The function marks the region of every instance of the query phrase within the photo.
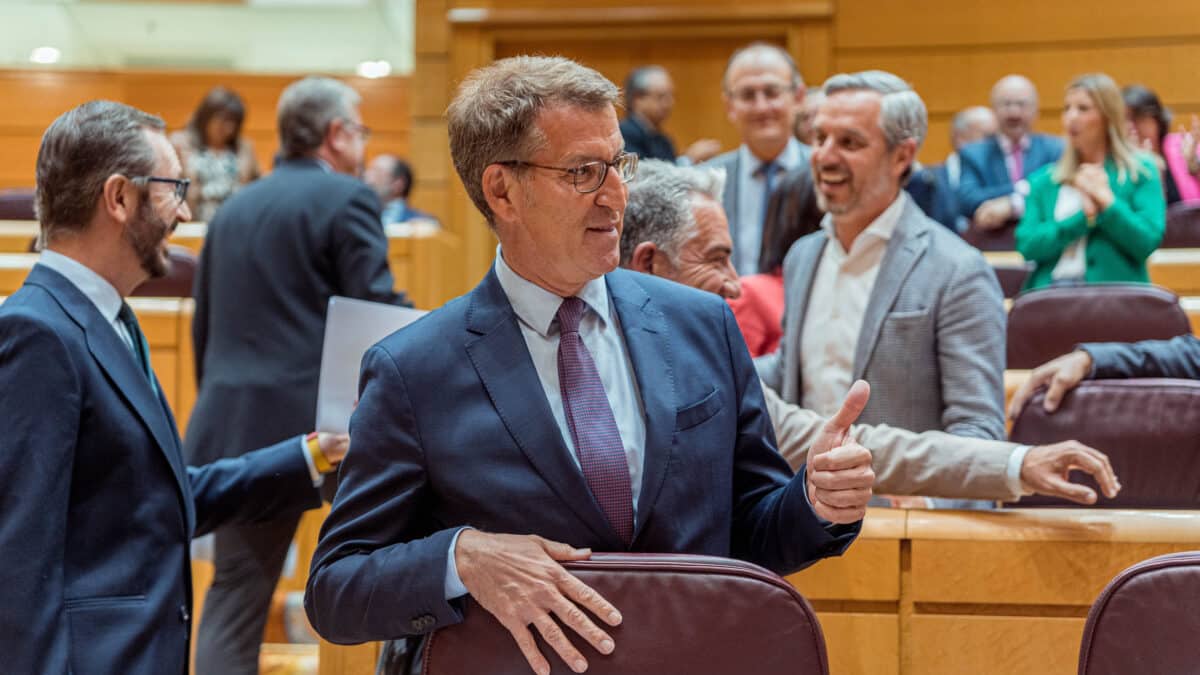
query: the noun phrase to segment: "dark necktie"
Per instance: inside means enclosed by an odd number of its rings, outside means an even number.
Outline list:
[[[764,164],[758,169],[764,180],[764,190],[762,202],[762,223],[765,229],[766,222],[771,196],[774,186],[774,180],[776,172],[783,167],[773,161]]]
[[[565,415],[585,480],[609,522],[627,545],[633,540],[633,507],[630,475],[620,434],[595,364],[579,333],[579,323],[586,309],[585,303],[577,297],[564,298],[557,313],[560,330],[557,364]]]
[[[146,339],[130,306],[123,301],[117,316],[129,333],[133,344],[131,348],[143,374],[148,380],[152,389],[157,393],[157,388],[149,360],[149,348]]]

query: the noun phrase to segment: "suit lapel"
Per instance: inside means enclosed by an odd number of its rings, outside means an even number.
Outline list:
[[[643,475],[636,516],[634,539],[641,532],[653,509],[665,479],[673,450],[676,414],[679,402],[674,387],[673,365],[665,320],[662,314],[654,309],[653,303],[632,274],[619,269],[605,277],[622,329],[645,413],[646,437],[643,458]]]
[[[898,296],[907,277],[928,246],[929,224],[924,215],[912,200],[907,200],[899,222],[888,244],[865,311],[856,347],[853,370],[853,379],[861,378],[878,339],[882,324]]]
[[[992,172],[992,181],[997,184],[1011,183],[1011,178],[1005,156],[1005,152],[999,141],[997,136],[994,135],[987,140],[991,144],[992,152],[989,153],[990,157],[990,169]]]
[[[789,260],[790,278],[786,280],[785,289],[786,324],[784,328],[786,335],[791,336],[785,357],[784,376],[781,393],[784,399],[791,402],[799,402],[803,389],[801,381],[802,373],[802,335],[809,297],[821,256],[828,241],[823,230],[802,239],[796,244],[794,260]]]
[[[572,458],[551,411],[512,307],[492,270],[472,293],[466,319],[468,332],[479,336],[467,342],[466,351],[498,415],[516,444],[548,485],[610,550],[623,550],[625,546],[608,522]]]

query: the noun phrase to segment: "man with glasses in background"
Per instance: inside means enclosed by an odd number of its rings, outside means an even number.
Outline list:
[[[723,99],[728,118],[738,129],[743,143],[736,149],[713,158],[706,165],[725,170],[727,178],[721,204],[728,216],[733,244],[734,267],[740,276],[760,273],[758,262],[762,240],[763,225],[771,192],[785,173],[796,169],[805,170],[809,163],[810,150],[793,136],[794,122],[805,95],[805,86],[792,56],[778,46],[765,43],[755,43],[737,50],[730,58],[723,77]]]
[[[312,76],[289,85],[280,97],[277,122],[282,158],[271,174],[243,188],[220,207],[208,227],[194,287],[195,309],[193,332],[198,398],[187,429],[185,451],[190,462],[204,462],[241,453],[314,427],[326,308],[333,294],[386,303],[405,303],[405,294],[394,291],[377,195],[358,178],[368,132],[359,113],[360,95],[340,81]],[[301,513],[295,511],[269,523],[226,528],[214,535],[214,579],[206,597],[197,643],[195,670],[202,675],[251,675],[258,672],[259,649],[271,600]]]
[[[350,643],[421,636],[461,620],[467,594],[508,629],[535,673],[549,675],[551,658],[583,673],[589,656],[621,649],[605,628],[621,623],[620,611],[561,567],[559,561],[585,559],[593,550],[732,555],[786,573],[844,551],[859,531],[872,480],[870,453],[853,442],[837,449],[844,430],[834,424],[817,444],[812,465],[825,468],[793,475],[776,449],[757,376],[732,314],[721,297],[617,267],[623,213],[637,158],[624,153],[616,112],[619,89],[595,71],[563,58],[514,57],[470,73],[447,111],[452,158],[465,188],[500,241],[494,265],[476,289],[376,344],[364,357],[359,403],[351,422],[352,453],[340,474],[341,484],[315,553],[305,600],[313,627],[331,642]],[[556,655],[539,651],[536,632]]]

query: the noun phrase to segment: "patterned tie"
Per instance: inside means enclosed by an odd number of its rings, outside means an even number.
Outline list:
[[[1022,149],[1019,144],[1015,144],[1011,153],[1010,172],[1010,178],[1014,186],[1024,178]]]
[[[579,324],[586,309],[585,303],[576,296],[564,299],[556,315],[560,325],[560,339],[557,358],[560,386],[567,422],[586,482],[609,522],[627,546],[632,540],[634,522],[630,475],[620,434],[595,364],[579,333]]]
[[[133,343],[131,349],[141,368],[143,374],[147,377],[152,389],[157,395],[157,388],[150,364],[148,344],[135,316],[128,303],[123,302],[118,314],[119,320],[123,323],[129,333]]]

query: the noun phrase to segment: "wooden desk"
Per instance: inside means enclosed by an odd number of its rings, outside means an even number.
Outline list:
[[[1151,282],[1171,290],[1181,296],[1189,296],[1200,295],[1200,249],[1191,248],[1158,249],[1150,256],[1147,265]],[[1024,263],[1024,257],[1015,251],[1001,251],[999,252],[984,252],[984,257],[990,265],[1018,265]]]

